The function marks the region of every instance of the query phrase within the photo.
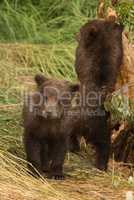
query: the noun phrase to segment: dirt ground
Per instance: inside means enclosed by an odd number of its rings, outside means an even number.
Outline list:
[[[93,164],[89,161],[92,160],[87,157],[73,155],[65,166],[65,172],[67,172],[67,176],[65,181],[60,182],[60,184],[57,184],[57,182],[52,182],[52,185],[61,190],[61,192],[64,187],[64,193],[66,193],[71,198],[82,200],[111,200],[115,199],[122,200],[126,198],[126,195],[127,191],[134,191],[134,186],[130,187],[127,183],[129,182],[127,180],[129,176],[132,172],[133,170],[126,167],[121,167],[121,164],[113,162],[114,161],[110,160],[108,173],[104,173],[99,171],[94,168],[93,169]],[[75,160],[75,164],[74,162],[73,160]]]

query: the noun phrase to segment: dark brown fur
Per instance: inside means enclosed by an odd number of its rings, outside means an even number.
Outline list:
[[[77,74],[81,84],[81,89],[82,101],[89,96],[95,93],[98,96],[95,98],[90,98],[89,103],[81,104],[81,110],[84,110],[84,114],[82,114],[81,119],[82,126],[85,137],[87,141],[92,143],[95,145],[97,153],[97,160],[96,165],[98,169],[106,170],[109,157],[110,147],[110,132],[107,120],[107,114],[104,108],[104,103],[106,96],[114,90],[115,84],[117,80],[117,77],[120,71],[120,67],[122,62],[123,53],[122,42],[122,26],[116,23],[104,20],[94,20],[89,22],[82,27],[78,36],[78,46],[76,52],[76,60],[75,65]],[[84,95],[82,94],[84,89]],[[87,114],[86,112],[91,113]]]
[[[23,111],[24,127],[24,142],[26,154],[28,162],[32,164],[41,174],[44,172],[49,172],[49,177],[52,177],[56,179],[63,179],[63,164],[67,149],[68,141],[69,140],[68,133],[65,128],[65,124],[66,114],[71,104],[71,100],[73,96],[75,91],[78,91],[80,85],[76,84],[71,84],[67,81],[63,81],[48,79],[41,75],[36,75],[35,80],[37,84],[38,88],[36,93],[29,95],[25,102]],[[31,171],[35,172],[34,168],[28,165]],[[43,96],[42,102],[39,102]]]

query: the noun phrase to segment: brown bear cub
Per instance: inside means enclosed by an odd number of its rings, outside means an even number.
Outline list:
[[[28,96],[24,103],[23,113],[24,125],[24,142],[27,159],[27,161],[33,165],[35,169],[41,173],[46,172],[48,173],[50,178],[60,179],[64,179],[63,172],[63,166],[64,160],[68,146],[69,138],[67,134],[68,133],[65,128],[65,122],[67,117],[67,113],[71,104],[71,100],[74,96],[75,92],[79,90],[79,84],[71,84],[67,81],[48,79],[41,75],[35,75],[35,81],[38,87],[36,92]],[[28,167],[35,173],[35,171],[29,163]],[[74,141],[76,140],[72,137]]]
[[[108,162],[110,152],[111,138],[110,131],[107,120],[107,114],[104,108],[104,102],[108,94],[112,92],[114,89],[121,67],[123,55],[122,39],[122,35],[123,27],[119,24],[111,21],[103,20],[94,20],[85,24],[81,29],[77,39],[78,41],[78,46],[76,50],[76,57],[75,66],[76,70],[81,86],[80,91],[82,99],[81,112],[82,113],[81,118],[82,127],[86,130],[83,132],[87,142],[90,142],[95,145],[97,153],[97,158],[96,167],[102,170],[106,170]]]

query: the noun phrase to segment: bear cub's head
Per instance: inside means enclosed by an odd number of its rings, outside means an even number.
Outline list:
[[[49,79],[45,77],[45,76],[41,74],[37,74],[35,77],[35,81],[37,85],[37,91],[34,95],[33,101],[36,106],[34,107],[36,107],[38,111],[36,114],[46,119],[61,119],[65,113],[66,109],[67,111],[71,105],[71,102],[73,97],[78,90],[79,92],[79,84],[72,84],[67,81],[61,80]]]

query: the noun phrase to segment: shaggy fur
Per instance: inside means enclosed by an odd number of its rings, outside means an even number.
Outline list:
[[[81,110],[84,114],[81,115],[81,122],[83,130],[83,133],[87,141],[95,145],[97,153],[96,167],[102,170],[106,170],[109,157],[110,147],[110,132],[107,120],[107,114],[104,108],[104,102],[107,95],[113,91],[117,80],[117,77],[120,71],[120,67],[122,62],[123,53],[122,42],[122,35],[123,27],[117,23],[104,20],[94,20],[89,22],[82,27],[79,34],[77,38],[78,42],[78,46],[76,52],[76,58],[75,65],[77,74],[81,84],[81,89],[82,101]]]
[[[45,172],[49,172],[49,178],[62,179],[63,177],[63,164],[66,153],[68,146],[67,148],[69,138],[64,124],[67,116],[66,114],[71,104],[71,100],[74,94],[79,88],[79,84],[71,84],[66,81],[60,81],[51,79],[47,79],[41,75],[36,75],[35,80],[37,84],[38,88],[36,92],[28,97],[25,102],[23,110],[24,128],[24,142],[27,159],[27,161],[33,165],[42,175],[44,171]],[[75,147],[78,139],[73,137],[72,142],[74,143]],[[35,172],[34,168],[28,164],[28,166],[32,172],[36,173]]]

